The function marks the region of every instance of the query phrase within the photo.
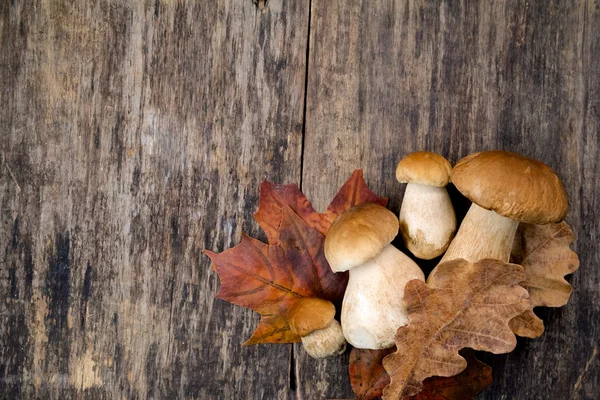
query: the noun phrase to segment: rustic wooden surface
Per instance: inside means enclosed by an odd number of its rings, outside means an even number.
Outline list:
[[[240,347],[259,321],[255,313],[214,299],[219,283],[202,248],[220,251],[239,242],[242,231],[265,239],[252,219],[261,180],[297,183],[321,211],[354,168],[363,168],[370,187],[389,198],[391,209],[398,212],[403,189],[392,176],[396,162],[407,152],[422,149],[438,151],[454,162],[470,152],[494,148],[516,151],[547,162],[564,180],[571,206],[567,220],[574,229],[582,267],[570,280],[576,289],[567,307],[542,311],[547,333],[538,340],[521,340],[515,353],[485,358],[494,368],[494,383],[480,399],[595,399],[600,388],[600,268],[599,236],[600,180],[600,1],[536,1],[248,0],[194,1],[172,0],[125,1],[9,0],[0,2],[0,390],[1,398],[91,398],[310,399],[351,397],[345,357],[324,361],[311,360],[298,345]]]

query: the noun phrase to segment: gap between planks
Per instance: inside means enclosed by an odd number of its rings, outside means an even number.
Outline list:
[[[312,2],[312,0],[308,0],[307,36],[306,46],[304,90],[302,118],[302,125],[300,150],[299,187],[300,191],[303,191],[304,158],[306,130],[307,110],[309,75],[310,46],[311,34]],[[294,350],[295,344],[291,344],[290,361],[290,367],[289,388],[292,392],[296,392],[299,372],[299,368],[297,356]]]

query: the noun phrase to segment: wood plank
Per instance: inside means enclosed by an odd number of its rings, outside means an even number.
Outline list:
[[[135,0],[70,1],[28,0],[0,2],[0,153],[0,248],[0,393],[9,398],[186,398],[217,399],[250,398],[282,399],[295,397],[289,389],[291,346],[241,346],[258,324],[258,314],[214,299],[219,281],[202,249],[220,251],[239,242],[242,231],[265,239],[251,217],[257,207],[259,183],[266,178],[279,182],[299,182],[308,19],[308,1],[208,1]]]
[[[591,399],[597,397],[600,306],[596,300],[600,294],[597,245],[599,227],[597,215],[600,181],[598,177],[600,107],[598,103],[600,52],[600,6],[597,0],[556,2],[536,1],[480,2],[473,1],[312,0],[306,127],[303,169],[303,189],[318,210],[324,208],[339,186],[355,168],[364,168],[368,183],[378,193],[390,197],[390,208],[397,213],[404,188],[394,180],[395,165],[403,155],[416,150],[439,151],[453,163],[469,153],[489,149],[507,149],[541,160],[554,168],[565,183],[571,207],[567,219],[577,235],[575,246],[581,258],[581,269],[570,279],[576,289],[569,304],[561,309],[542,311],[547,333],[538,340],[521,340],[512,354],[485,357],[494,369],[494,383],[480,398],[540,399],[555,398]],[[317,363],[299,352],[299,396],[304,399],[352,397],[347,377],[347,357]],[[460,201],[459,211],[464,214],[465,202]]]

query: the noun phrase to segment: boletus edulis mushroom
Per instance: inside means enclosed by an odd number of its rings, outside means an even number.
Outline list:
[[[290,328],[300,336],[305,350],[311,357],[319,359],[343,353],[346,348],[346,342],[343,335],[340,323],[334,319],[335,313],[335,306],[329,301],[318,298],[304,298],[297,301],[286,314],[287,320]]]
[[[446,250],[456,231],[456,219],[454,209],[446,188],[451,178],[452,167],[444,157],[434,152],[421,151],[408,154],[398,164],[396,170],[396,177],[399,182],[407,184],[399,215],[400,227],[400,233],[407,248],[418,258],[428,260],[439,256]]]
[[[560,222],[566,217],[568,207],[566,194],[563,185],[554,171],[542,162],[517,154],[505,151],[485,151],[470,155],[459,161],[453,169],[452,182],[460,192],[473,202],[458,231],[448,248],[441,261],[445,261],[460,258],[473,262],[486,258],[492,258],[508,262],[515,235],[519,222],[534,224],[543,224]]]
[[[355,347],[366,349],[380,349],[392,347],[397,329],[408,323],[407,313],[403,300],[404,288],[407,282],[413,279],[424,281],[424,274],[414,261],[390,244],[398,232],[399,222],[395,214],[380,205],[366,203],[351,208],[340,215],[333,223],[325,239],[325,255],[334,273],[349,270],[349,280],[342,305],[341,322],[343,333],[347,341]]]

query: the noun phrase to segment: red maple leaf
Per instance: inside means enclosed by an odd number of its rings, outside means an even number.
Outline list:
[[[259,326],[245,345],[263,343],[286,343],[299,341],[300,337],[290,329],[284,315],[299,299],[313,297],[325,299],[337,304],[341,303],[348,278],[347,273],[336,274],[331,271],[323,252],[324,237],[334,219],[346,209],[364,202],[374,202],[386,206],[387,200],[371,192],[364,181],[361,170],[356,170],[339,191],[324,214],[316,213],[308,200],[295,185],[282,185],[266,182],[262,183],[258,210],[254,217],[266,233],[270,244],[265,244],[244,234],[241,244],[220,253],[205,251],[212,261],[221,281],[221,289],[216,297],[259,312],[262,316]]]

